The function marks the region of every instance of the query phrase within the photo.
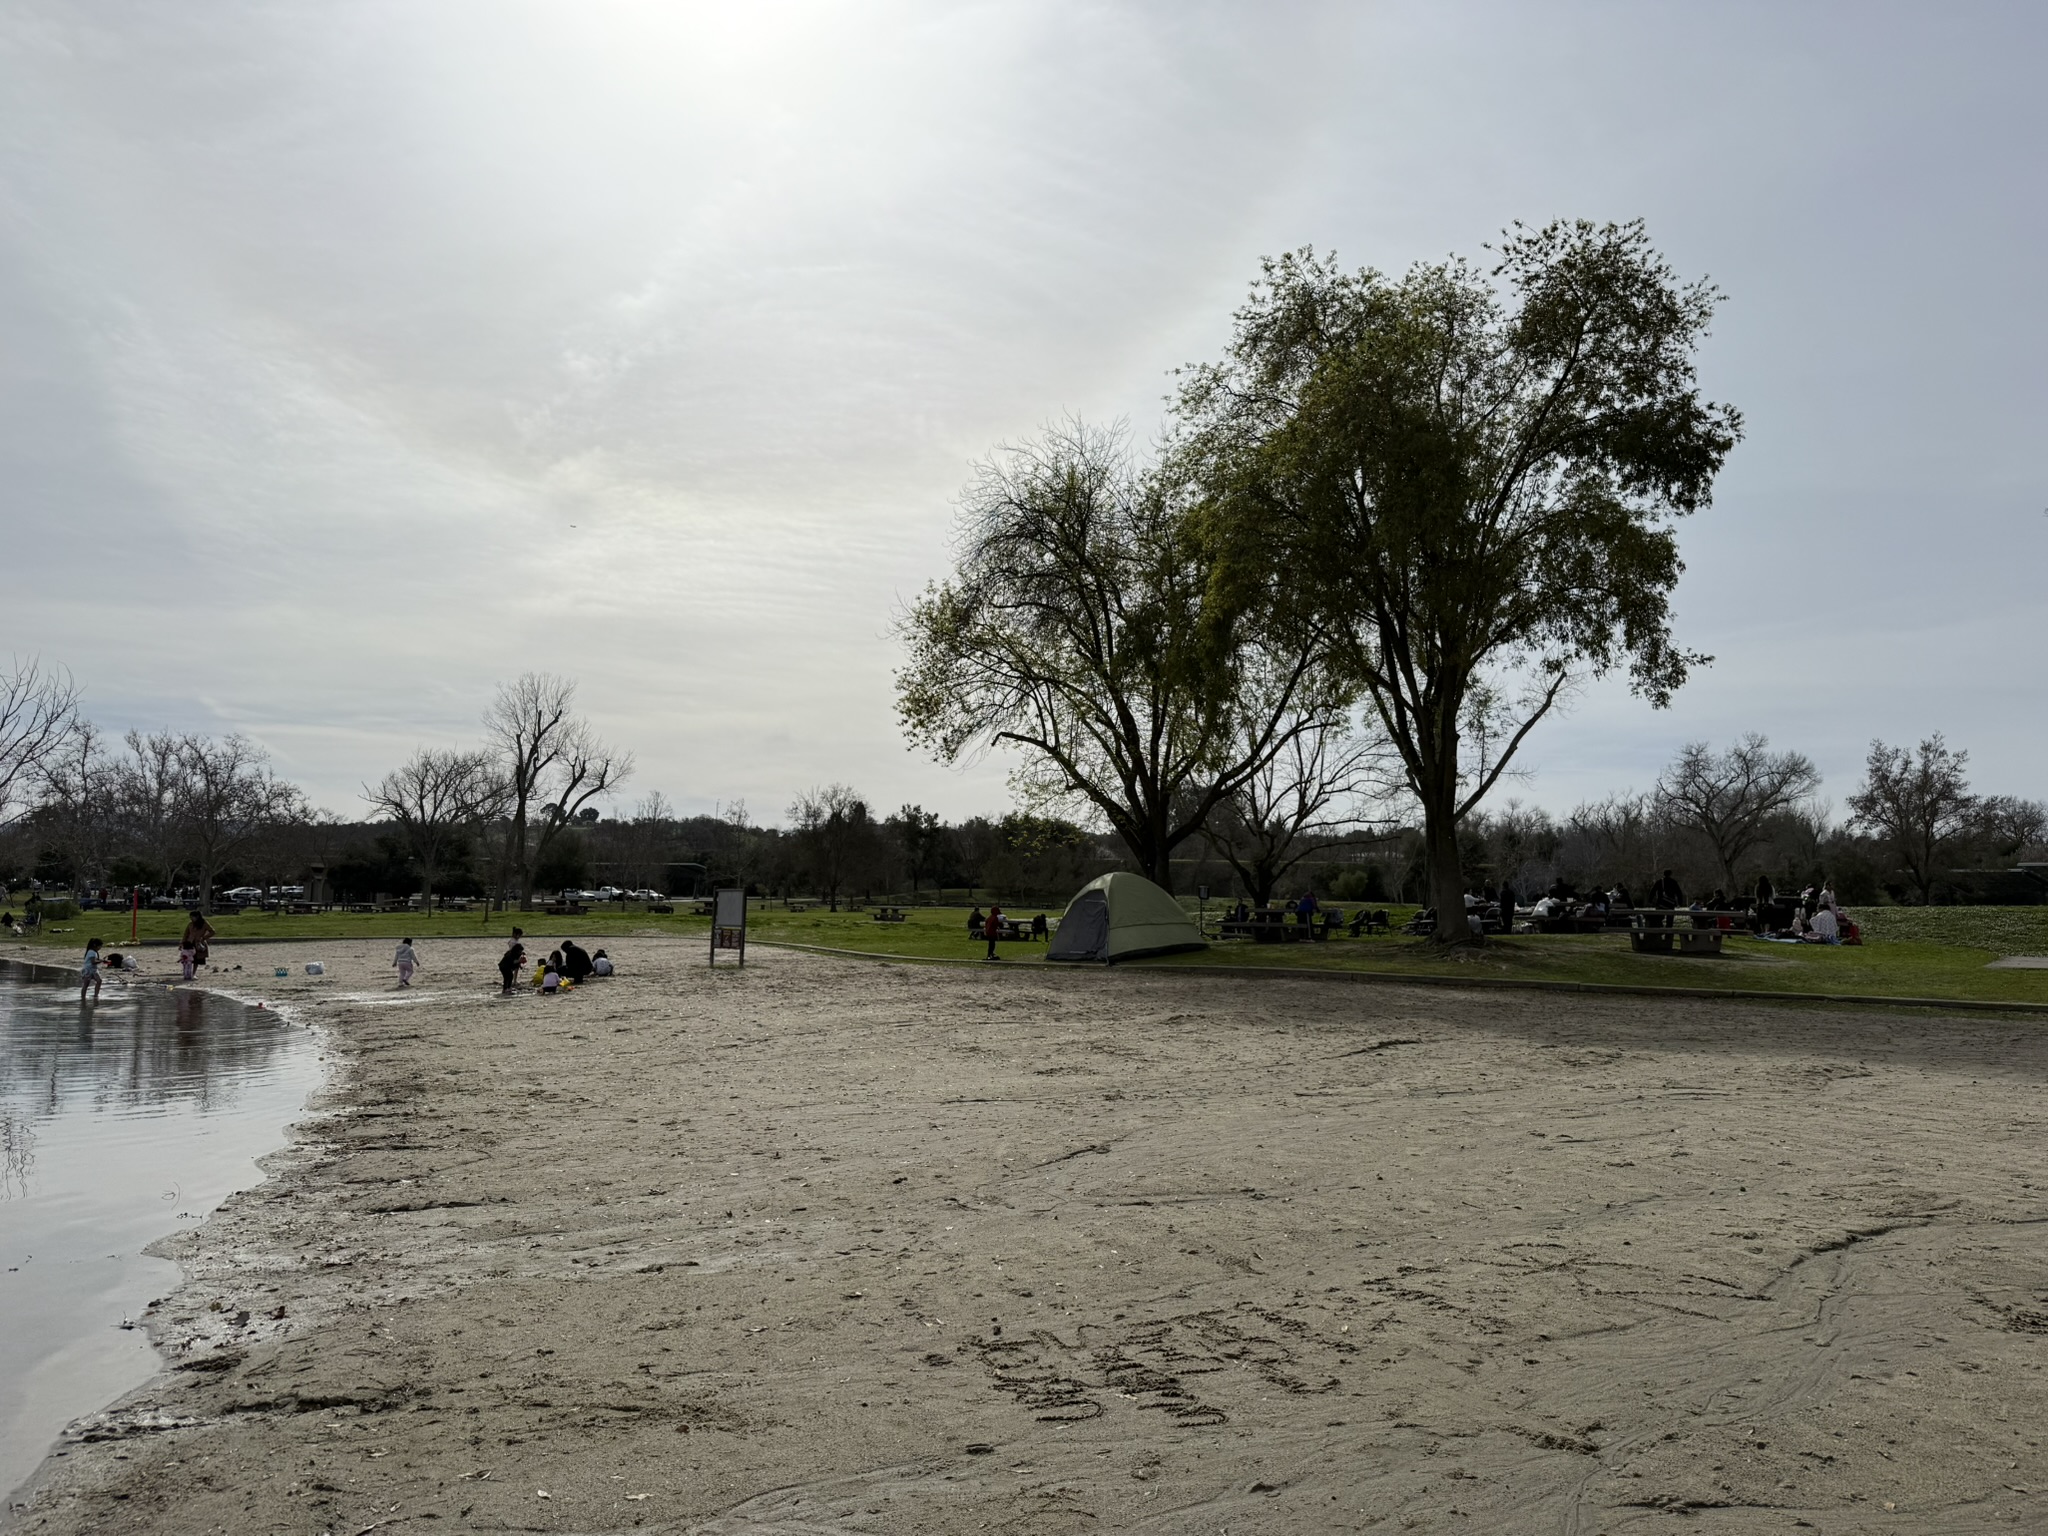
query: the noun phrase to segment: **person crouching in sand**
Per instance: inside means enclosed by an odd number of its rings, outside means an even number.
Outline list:
[[[499,965],[504,993],[510,994],[515,990],[525,957],[525,949],[516,936],[502,956]]]
[[[189,921],[181,936],[179,954],[182,979],[187,982],[194,980],[197,966],[206,964],[209,959],[208,943],[218,935],[203,914],[195,909],[189,913]]]
[[[402,988],[408,988],[419,963],[411,938],[402,939],[395,952],[392,963],[398,973],[398,985]]]

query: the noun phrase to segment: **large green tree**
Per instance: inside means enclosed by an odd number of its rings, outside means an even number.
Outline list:
[[[1074,424],[988,460],[964,497],[956,570],[915,602],[898,625],[909,656],[898,676],[898,710],[908,735],[946,762],[992,746],[1019,751],[1014,783],[1029,806],[1093,811],[1114,829],[1139,872],[1170,889],[1172,852],[1315,714],[1302,706],[1322,685],[1327,654],[1313,625],[1277,624],[1255,578],[1226,585],[1169,481],[1133,464],[1119,435]]]
[[[1531,731],[1581,679],[1624,667],[1636,692],[1662,706],[1701,658],[1683,651],[1671,637],[1669,595],[1682,569],[1672,520],[1707,505],[1714,476],[1741,433],[1738,413],[1699,397],[1693,361],[1718,295],[1707,283],[1681,283],[1638,225],[1573,223],[1510,232],[1489,271],[1460,260],[1416,266],[1396,280],[1369,269],[1350,274],[1308,251],[1267,262],[1221,362],[1188,371],[1178,403],[1182,471],[1205,488],[1208,523],[1237,579],[1284,583],[1304,610],[1320,616],[1384,725],[1423,817],[1438,938],[1466,939],[1457,824],[1494,787]]]

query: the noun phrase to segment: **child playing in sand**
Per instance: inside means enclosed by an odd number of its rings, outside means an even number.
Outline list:
[[[85,948],[80,971],[81,1001],[86,1000],[88,990],[95,1001],[100,992],[102,960],[101,952],[102,939],[95,937],[89,940]]]
[[[417,955],[410,938],[404,938],[396,950],[392,964],[397,968],[400,988],[409,987],[411,979],[418,965]]]
[[[523,946],[516,936],[500,959],[499,967],[505,993],[511,993],[514,989],[517,977],[523,965],[525,954]]]
[[[544,963],[540,984],[542,994],[553,994],[559,992],[563,985],[563,979],[557,962],[552,959]]]

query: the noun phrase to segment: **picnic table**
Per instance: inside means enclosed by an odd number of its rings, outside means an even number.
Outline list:
[[[1310,922],[1290,921],[1290,916],[1299,917],[1291,908],[1268,907],[1253,910],[1246,919],[1224,919],[1219,924],[1219,935],[1225,938],[1248,938],[1256,943],[1325,942],[1341,921],[1341,915],[1333,911],[1318,912]]]
[[[898,923],[906,921],[906,912],[900,907],[882,906],[876,909],[873,914],[873,920],[880,922]]]
[[[1641,953],[1722,954],[1724,936],[1739,921],[1749,921],[1750,914],[1738,911],[1703,909],[1636,909],[1630,933],[1632,951]]]

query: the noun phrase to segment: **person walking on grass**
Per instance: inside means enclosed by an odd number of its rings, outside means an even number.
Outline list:
[[[998,904],[992,903],[984,923],[984,929],[987,945],[986,959],[992,961],[997,959],[997,943],[1002,930],[1002,910]]]
[[[412,977],[419,963],[412,939],[404,938],[396,949],[392,963],[397,970],[399,979],[398,985],[402,988],[409,988]]]
[[[81,1002],[85,1002],[89,991],[92,1000],[97,1000],[101,986],[102,966],[102,939],[95,937],[88,940],[82,960],[80,974],[80,992]]]

